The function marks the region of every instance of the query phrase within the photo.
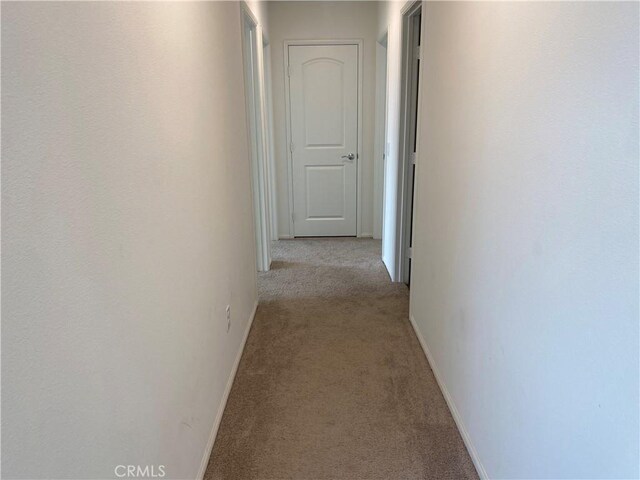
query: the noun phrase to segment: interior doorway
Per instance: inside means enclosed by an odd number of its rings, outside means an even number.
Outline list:
[[[405,284],[410,285],[411,275],[412,246],[415,185],[415,171],[418,154],[419,120],[419,95],[421,48],[422,2],[418,1],[410,5],[408,9],[403,13],[402,62],[401,133],[401,163],[401,226],[399,230],[399,253],[400,277]]]
[[[342,41],[325,41],[321,42],[286,42],[285,47],[287,90],[288,135],[290,162],[290,184],[291,230],[294,237],[317,236],[357,236],[359,232],[360,179],[359,156],[361,149],[361,73],[361,44]]]

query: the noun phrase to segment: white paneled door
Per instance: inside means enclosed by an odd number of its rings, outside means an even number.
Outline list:
[[[357,207],[358,128],[358,45],[310,45],[288,47],[290,98],[290,121],[292,164],[294,236],[355,236],[357,232],[356,211]]]

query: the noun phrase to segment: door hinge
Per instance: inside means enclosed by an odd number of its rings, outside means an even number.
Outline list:
[[[291,214],[291,220],[293,224],[295,221],[295,214],[293,211]]]
[[[412,249],[413,248],[409,247],[407,249],[407,258],[412,259]]]
[[[293,142],[290,142],[289,148],[290,146],[290,152],[293,153],[294,151],[295,146]]]
[[[290,77],[292,76],[292,69],[291,65],[288,65],[287,68],[287,76]]]
[[[416,152],[412,152],[410,155],[411,159],[411,163],[414,165],[416,165]]]
[[[419,45],[415,47],[415,58],[419,60],[421,59],[421,49],[420,45]]]

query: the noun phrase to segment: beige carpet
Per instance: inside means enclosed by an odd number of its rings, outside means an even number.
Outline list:
[[[392,284],[380,260],[380,241],[358,239],[309,239],[281,241],[274,244],[272,271],[259,275],[260,303],[218,433],[205,479],[460,479],[477,478],[476,472],[408,319],[408,290],[403,284]]]

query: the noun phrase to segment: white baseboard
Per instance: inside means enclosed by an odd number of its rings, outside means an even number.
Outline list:
[[[362,234],[358,235],[358,238],[372,238],[373,236],[373,234],[371,233],[360,233]]]
[[[442,378],[439,373],[435,362],[421,333],[418,328],[414,318],[410,313],[410,322],[419,341],[438,384],[441,390],[458,429],[462,437],[466,447],[471,457],[475,467],[481,480],[488,480],[489,478],[472,443],[468,433],[463,423],[462,419],[452,398]]]
[[[252,312],[242,341],[235,360],[226,385],[222,398],[210,435],[200,467],[198,474],[197,479],[201,480],[204,478],[217,434],[226,405],[237,371],[244,349],[248,335],[255,317],[258,305],[257,300]]]
[[[291,235],[279,235],[279,240],[285,240],[295,238]]]

